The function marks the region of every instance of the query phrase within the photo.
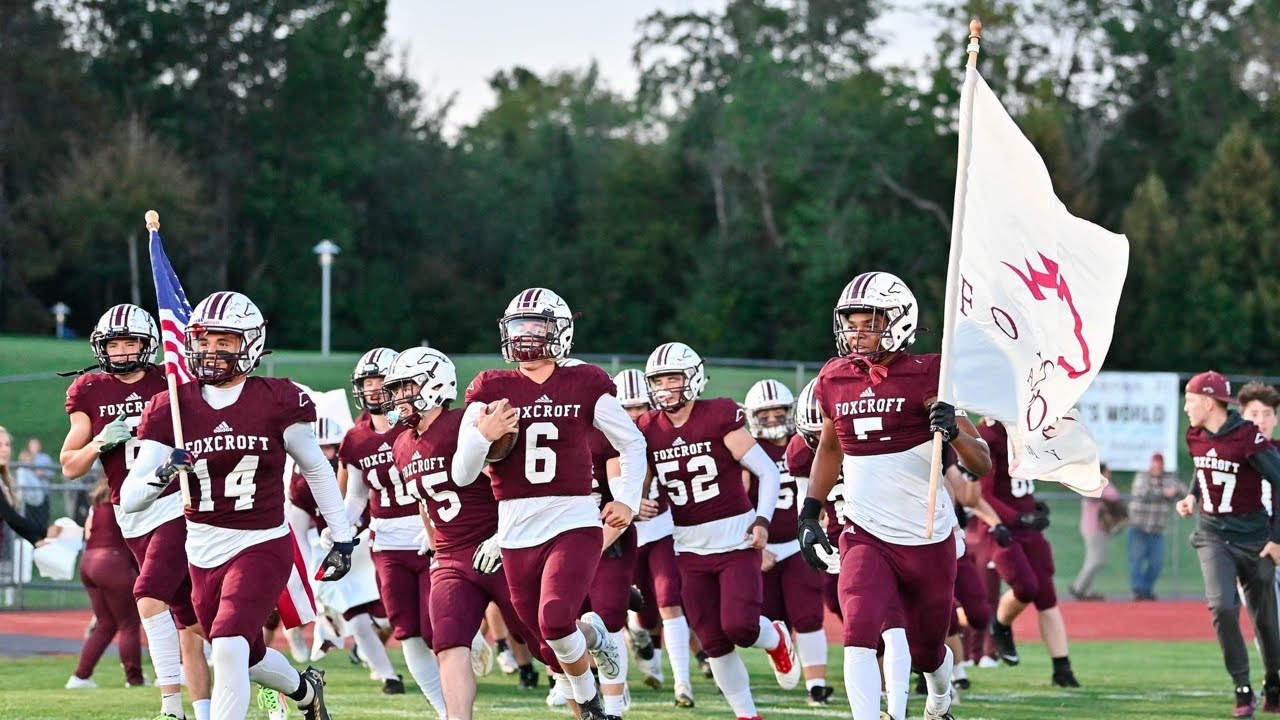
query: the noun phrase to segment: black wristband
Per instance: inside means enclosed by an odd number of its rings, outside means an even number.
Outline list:
[[[806,497],[803,503],[802,509],[799,516],[800,519],[818,519],[823,509],[823,502],[811,497]]]

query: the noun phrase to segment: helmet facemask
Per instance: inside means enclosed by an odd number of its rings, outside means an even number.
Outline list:
[[[507,316],[499,320],[502,355],[507,362],[531,362],[547,359],[558,359],[567,355],[568,350],[563,344],[561,340],[565,323],[572,323],[548,313],[542,314],[531,314]]]
[[[687,369],[682,371],[670,371],[657,374],[647,377],[649,402],[652,407],[670,413],[676,412],[689,402],[696,399],[697,393],[693,386],[692,380],[695,369]],[[683,378],[683,384],[675,387],[660,387],[655,383],[660,377],[677,376]]]
[[[748,430],[754,438],[767,440],[782,440],[787,439],[795,433],[795,422],[792,407],[788,405],[769,406],[752,409],[748,414]],[[780,422],[775,420],[772,416],[778,415],[774,410],[783,410],[785,413]],[[768,413],[771,417],[762,420],[760,415]]]
[[[127,374],[151,367],[156,351],[152,338],[126,331],[121,332],[95,333],[92,341],[95,358],[103,372],[110,374]],[[120,355],[111,356],[108,352],[107,347],[110,341],[117,339],[133,339],[139,342],[138,354]]]
[[[257,361],[248,350],[255,338],[248,337],[250,333],[260,333],[261,329],[252,329],[244,332],[227,328],[208,327],[194,324],[188,326],[184,337],[185,355],[188,368],[197,381],[203,384],[219,385],[230,381],[241,375],[246,375],[256,368]],[[238,350],[234,352],[226,350],[200,350],[200,339],[212,334],[224,334],[239,338]]]

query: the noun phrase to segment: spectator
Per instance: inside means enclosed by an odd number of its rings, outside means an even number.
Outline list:
[[[1100,467],[1101,474],[1109,481],[1098,498],[1086,497],[1082,499],[1080,524],[1079,529],[1085,545],[1085,555],[1083,564],[1074,581],[1069,587],[1069,593],[1078,600],[1091,601],[1105,600],[1104,596],[1092,590],[1094,578],[1106,563],[1110,538],[1126,516],[1123,500],[1111,481],[1111,470],[1103,463]]]
[[[34,544],[45,537],[45,523],[43,519],[25,517],[20,511],[21,506],[15,484],[15,473],[11,474],[10,460],[12,453],[12,439],[10,433],[0,425],[0,522],[8,526],[21,537]]]
[[[1148,471],[1135,473],[1130,502],[1130,526],[1128,536],[1128,551],[1132,592],[1135,600],[1144,601],[1155,600],[1154,587],[1163,567],[1165,551],[1164,537],[1170,510],[1170,501],[1183,497],[1188,489],[1174,476],[1165,472],[1163,455],[1155,452],[1151,459]]]

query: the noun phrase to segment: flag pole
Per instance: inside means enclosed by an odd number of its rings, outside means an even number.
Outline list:
[[[981,21],[975,18],[969,24],[970,36],[966,51],[968,55],[960,106],[957,169],[952,221],[941,349],[939,380],[939,397],[951,395],[943,392],[950,380],[949,371],[952,333],[955,323],[955,314],[959,301],[959,271],[967,181],[972,131],[973,95],[977,74],[976,67],[982,28]],[[934,432],[925,525],[925,539],[932,539],[934,535],[934,521],[942,457],[943,437],[941,432]]]
[[[172,428],[176,448],[185,448],[180,412],[177,377],[175,372],[170,371],[166,364],[166,378],[170,401]],[[153,210],[147,210],[144,216],[145,224],[153,242],[158,233],[160,226],[158,213]],[[180,472],[179,479],[184,508],[191,508],[191,497],[188,477],[185,472]]]

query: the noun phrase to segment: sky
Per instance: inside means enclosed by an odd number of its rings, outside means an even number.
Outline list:
[[[453,128],[472,123],[494,100],[486,81],[495,71],[519,64],[541,75],[556,69],[584,68],[595,59],[608,86],[627,95],[637,86],[637,74],[631,63],[631,48],[637,36],[636,25],[641,18],[658,9],[669,12],[698,11],[723,8],[725,0],[470,0],[465,2],[434,0],[389,0],[388,31],[396,48],[407,55],[409,72],[432,99],[457,94],[448,125]],[[905,64],[924,56],[931,48],[937,27],[920,8],[924,0],[903,0],[894,4],[899,7],[878,19],[872,30],[885,44],[876,62]]]

